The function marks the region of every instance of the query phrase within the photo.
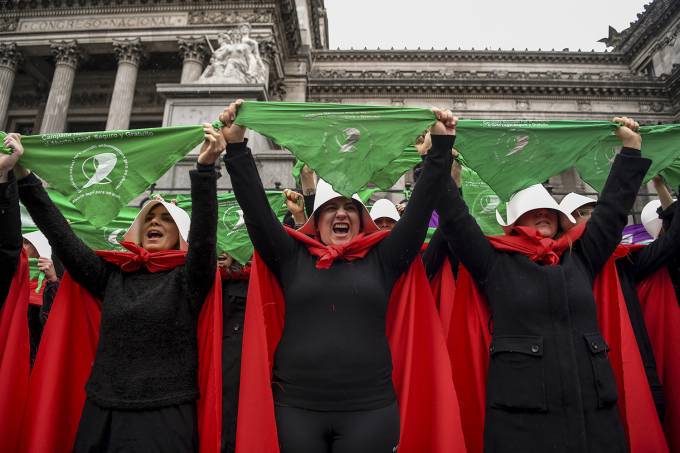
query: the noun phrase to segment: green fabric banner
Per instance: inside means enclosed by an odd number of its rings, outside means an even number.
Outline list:
[[[468,164],[492,189],[503,201],[507,201],[513,193],[534,184],[543,182],[549,178],[573,166],[575,162],[591,151],[600,140],[614,133],[615,123],[604,121],[545,121],[523,120],[518,121],[498,120],[462,120],[458,123],[456,143],[455,147],[463,156]]]
[[[641,152],[643,156],[652,160],[652,164],[645,177],[644,182],[648,182],[651,178],[660,173],[668,175],[674,188],[678,186],[671,181],[680,182],[673,175],[673,170],[667,171],[672,164],[680,159],[680,124],[668,124],[670,125],[642,126],[639,131],[642,137],[642,143]],[[608,135],[601,140],[592,150],[576,162],[575,166],[583,180],[599,192],[603,189],[616,153],[621,149],[621,142],[615,135]]]
[[[435,122],[434,114],[427,109],[358,105],[306,103],[257,102],[244,102],[239,109],[235,123],[252,129],[291,151],[300,161],[305,162],[323,179],[331,184],[336,191],[346,196],[350,196],[373,181],[374,177],[391,162],[398,158],[406,147],[413,144],[418,136]]]
[[[115,219],[122,207],[156,181],[178,161],[204,140],[203,126],[181,126],[179,127],[157,128],[120,131],[49,134],[21,137],[25,151],[20,163],[47,182],[51,188],[65,195],[93,226],[102,227]]]
[[[49,196],[67,220],[76,235],[91,248],[95,250],[124,250],[118,243],[130,226],[139,210],[135,208],[125,206],[120,211],[117,217],[109,222],[106,226],[100,227],[96,227],[89,223],[78,209],[63,195],[53,190],[48,190]],[[22,205],[22,233],[26,233],[37,230],[27,213],[24,215],[25,210]]]
[[[237,202],[233,193],[218,194],[217,253],[226,252],[241,264],[247,263],[253,255],[253,246],[244,223],[243,212]],[[281,192],[268,191],[266,194],[270,205],[277,217],[282,220],[287,211],[285,203],[285,198]],[[167,195],[166,200],[177,199],[177,205],[191,214],[191,200],[190,195]]]
[[[470,168],[463,166],[461,173],[463,197],[469,209],[471,214],[476,220],[485,235],[496,235],[503,234],[503,231],[497,222],[495,212],[501,202],[500,198],[496,195],[490,187]]]

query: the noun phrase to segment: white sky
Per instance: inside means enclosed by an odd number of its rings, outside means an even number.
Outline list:
[[[611,25],[619,31],[628,27],[649,0],[571,0],[565,1],[545,0],[351,0],[324,0],[328,15],[330,48],[354,49],[397,48],[420,48],[479,49],[488,48],[544,50],[563,48],[604,51],[605,45],[596,41],[608,35],[608,26]]]

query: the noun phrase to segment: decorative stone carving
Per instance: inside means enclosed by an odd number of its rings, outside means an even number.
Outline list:
[[[521,111],[526,111],[530,110],[530,106],[529,101],[525,100],[516,100],[516,110]]]
[[[19,22],[19,17],[0,17],[0,32],[11,32],[16,31],[18,22]]]
[[[467,102],[464,100],[455,100],[453,104],[453,110],[457,112],[458,111],[462,111],[467,109]]]
[[[404,99],[400,98],[398,99],[393,99],[391,100],[391,104],[392,106],[403,107],[405,103],[404,104]]]
[[[134,39],[120,40],[114,40],[113,45],[114,53],[119,64],[122,63],[126,63],[138,66],[143,56],[143,50],[141,42],[139,38]]]
[[[270,82],[268,90],[269,98],[272,100],[284,100],[285,96],[286,96],[287,92],[286,86],[282,79],[274,80]]]
[[[267,39],[265,40],[261,40],[258,45],[260,55],[264,60],[269,62],[273,62],[275,58],[278,53],[278,50],[275,43],[272,39]]]
[[[273,23],[274,19],[273,15],[270,11],[264,10],[255,10],[251,12],[237,11],[230,11],[228,10],[222,11],[199,10],[189,12],[189,24],[211,24],[256,23]]]
[[[0,43],[0,66],[11,70],[15,72],[23,57],[22,54],[18,49],[16,43]]]
[[[592,104],[588,101],[578,101],[577,106],[579,112],[591,112],[592,110]]]
[[[184,62],[185,61],[190,60],[198,62],[202,64],[209,52],[205,38],[201,37],[183,37],[178,40],[178,46],[180,50],[180,54]]]
[[[76,40],[70,41],[52,41],[50,47],[53,55],[57,64],[69,66],[75,69],[83,57],[82,49],[78,46]]]
[[[257,41],[250,37],[250,24],[242,24],[228,32],[220,34],[218,38],[219,46],[213,53],[208,66],[200,77],[197,82],[209,84],[264,84],[267,80],[267,72],[266,67],[260,55]]]

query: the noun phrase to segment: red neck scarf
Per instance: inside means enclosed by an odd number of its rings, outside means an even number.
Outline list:
[[[65,273],[43,334],[42,341],[30,380],[30,390],[21,431],[20,451],[31,451],[70,452],[73,447],[85,399],[85,384],[89,378],[97,347],[100,329],[101,303]],[[222,375],[221,370],[222,326],[222,299],[219,275],[216,271],[215,282],[202,307],[198,322],[198,348],[199,360],[198,383],[201,396],[197,403],[200,453],[219,453],[221,440]],[[125,272],[134,272],[143,266],[153,273],[170,270],[185,263],[186,251],[173,250],[151,253],[132,243],[121,243],[129,252],[98,251],[97,254],[107,261],[117,265]]]
[[[465,451],[460,414],[445,343],[422,263],[418,257],[394,286],[388,306],[386,332],[392,355],[393,369],[392,377],[399,402],[401,430],[399,453],[456,453]],[[237,430],[237,451],[277,453],[279,449],[271,384],[274,355],[285,324],[285,302],[278,281],[256,254],[254,257],[246,307]],[[362,235],[343,247],[326,246],[304,235],[287,229],[291,236],[306,245],[309,253],[320,258],[315,267],[326,270],[336,258],[351,260],[364,257],[378,241],[385,237],[388,232],[373,233],[367,236]]]
[[[288,234],[305,245],[310,253],[318,258],[315,268],[322,269],[329,269],[334,261],[339,258],[347,261],[351,261],[364,258],[373,246],[389,235],[389,231],[380,231],[367,235],[361,233],[356,236],[348,243],[341,245],[326,245],[317,240],[289,227],[285,227]]]
[[[619,408],[623,425],[626,432],[631,453],[663,452],[668,450],[648,386],[641,359],[619,283],[614,260],[610,259],[596,279],[593,290],[596,302],[600,329],[611,349],[609,356],[619,389]],[[482,452],[485,412],[486,378],[489,359],[488,350],[491,340],[489,329],[490,312],[484,296],[478,289],[467,269],[460,265],[453,300],[440,298],[440,312],[449,314],[450,318],[441,320],[449,334],[447,340],[455,384],[460,406],[464,408],[463,428],[468,452]],[[557,240],[545,240],[528,229],[513,235],[487,238],[497,250],[524,254],[534,261],[553,265],[558,263],[563,252],[583,234],[585,223],[574,228]],[[625,247],[618,247],[613,258],[626,255],[629,250]],[[453,275],[441,278],[442,282],[453,280]],[[452,291],[438,291],[443,295]]]
[[[0,312],[0,419],[2,423],[0,430],[0,451],[18,451],[19,434],[24,405],[29,393],[29,383],[30,365],[28,317],[29,291],[29,270],[27,254],[22,250],[19,263],[6,298]]]
[[[557,265],[560,261],[562,253],[567,249],[583,234],[586,224],[582,223],[572,228],[557,239],[543,237],[535,228],[517,226],[512,229],[511,234],[498,236],[492,236],[488,238],[493,247],[497,250],[524,254],[533,261],[549,265]]]

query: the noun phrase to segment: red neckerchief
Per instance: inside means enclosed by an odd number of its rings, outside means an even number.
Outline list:
[[[150,252],[134,243],[130,242],[122,242],[119,244],[126,248],[129,252],[112,251],[97,251],[98,256],[102,257],[107,261],[118,266],[125,272],[134,272],[144,267],[153,273],[170,270],[185,263],[186,255],[187,251],[177,250],[167,250],[156,252]]]
[[[29,302],[31,305],[42,306],[43,304],[43,296],[46,285],[46,280],[42,285],[39,291],[36,292],[38,285],[39,280],[37,278],[29,281]]]
[[[315,268],[322,269],[328,269],[336,259],[340,258],[347,261],[351,261],[363,258],[372,248],[376,244],[386,237],[391,232],[384,230],[372,233],[368,235],[361,233],[356,236],[348,243],[341,245],[326,245],[317,240],[289,227],[285,227],[288,234],[305,245],[310,253],[318,258]]]
[[[19,435],[22,417],[29,392],[29,376],[30,372],[29,351],[28,307],[29,301],[29,274],[28,257],[22,249],[17,269],[0,313],[0,419],[2,423],[0,430],[0,451],[18,451]]]
[[[465,452],[460,413],[453,384],[448,355],[422,262],[417,257],[409,269],[394,286],[388,307],[386,332],[392,356],[393,368],[392,376],[399,403],[401,431],[399,453],[450,453]],[[274,354],[282,333],[285,320],[284,298],[278,280],[255,253],[246,306],[237,430],[237,452],[277,453],[279,449],[271,384]],[[310,253],[320,257],[317,267],[325,270],[338,257],[356,259],[367,254],[373,246],[389,232],[375,233],[359,238],[357,243],[341,248],[327,247],[312,239],[287,229],[289,234],[307,246]]]
[[[100,329],[101,303],[65,273],[43,334],[42,341],[30,379],[30,389],[23,423],[21,427],[20,451],[44,451],[66,453],[72,451],[85,399],[85,384],[89,378],[97,347]],[[198,322],[198,383],[200,395],[197,405],[200,453],[219,453],[221,440],[222,388],[221,356],[222,340],[222,300],[219,274],[215,272],[215,282],[202,307]],[[119,266],[124,272],[133,272],[143,267],[152,272],[160,272],[170,270],[185,263],[186,251],[167,251],[150,253],[133,243],[121,243],[129,252],[98,251],[97,254],[107,261]]]
[[[609,356],[619,389],[619,410],[631,453],[663,452],[668,450],[655,409],[619,282],[614,259],[626,255],[630,249],[619,247],[595,280],[593,291],[597,305],[600,330],[611,349]],[[463,428],[468,452],[482,452],[484,447],[483,439],[485,412],[486,382],[491,338],[489,331],[490,312],[486,301],[466,268],[460,264],[456,283],[454,300],[440,300],[440,313],[445,304],[454,304],[445,310],[451,317],[441,321],[449,326],[447,340],[460,407],[465,409]],[[558,240],[545,241],[531,231],[520,231],[518,235],[487,238],[495,249],[510,252],[523,253],[531,259],[548,264],[557,264],[562,253],[582,235],[585,223],[574,228]]]
[[[516,226],[512,229],[510,234],[497,236],[492,236],[488,237],[489,241],[494,248],[498,250],[524,254],[533,261],[549,265],[557,265],[560,261],[562,253],[567,249],[583,234],[586,224],[582,223],[572,228],[557,239],[543,237],[535,228]]]

